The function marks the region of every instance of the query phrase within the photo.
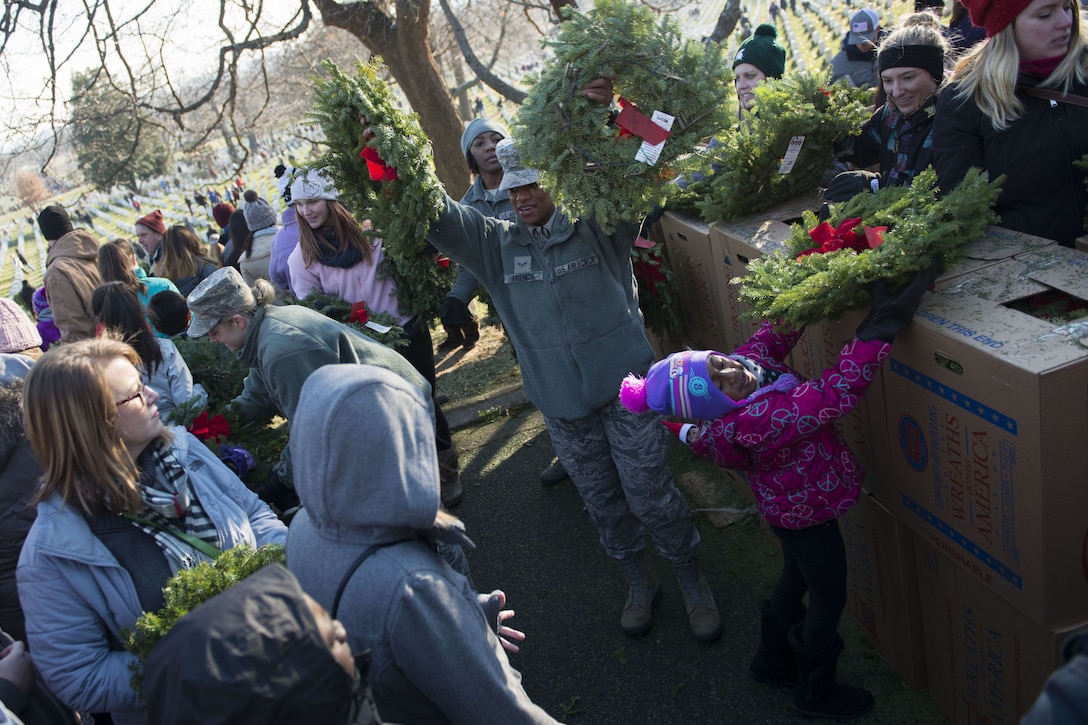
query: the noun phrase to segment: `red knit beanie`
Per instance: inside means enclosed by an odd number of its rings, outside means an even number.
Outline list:
[[[986,29],[988,37],[993,37],[1008,25],[1030,4],[1032,0],[961,0],[963,5],[968,9],[971,22],[975,25]]]
[[[165,233],[165,226],[163,220],[163,216],[160,210],[154,210],[154,211],[136,221],[136,225],[141,225],[154,232],[160,234]]]
[[[226,228],[229,223],[230,215],[235,211],[235,207],[231,203],[221,202],[213,206],[212,213],[215,222],[222,228]]]

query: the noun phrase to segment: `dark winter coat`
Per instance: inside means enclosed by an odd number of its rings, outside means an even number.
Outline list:
[[[1024,105],[1024,114],[1003,131],[995,131],[988,117],[984,115],[972,99],[956,99],[957,88],[954,84],[940,94],[933,134],[934,164],[942,190],[948,191],[961,181],[969,168],[978,167],[987,171],[992,179],[1002,174],[1006,176],[995,210],[1003,227],[1055,240],[1067,247],[1073,247],[1075,238],[1084,234],[1084,220],[1088,193],[1085,186],[1085,172],[1072,164],[1088,153],[1088,108],[1017,93]],[[1088,85],[1075,83],[1071,92],[1083,96],[1088,95]],[[1023,76],[1020,82],[1033,86],[1038,82]]]
[[[35,510],[29,502],[43,472],[31,450],[23,422],[20,401],[23,380],[17,379],[0,385],[0,628],[17,640],[26,641],[24,616],[18,600],[16,581],[16,567],[23,542],[35,519]]]
[[[158,643],[148,658],[142,686],[149,722],[164,725],[200,722],[206,725],[317,723],[324,725],[371,722],[357,717],[355,697],[361,686],[335,660],[324,641],[296,579],[283,567],[276,565],[266,567],[186,614]]]

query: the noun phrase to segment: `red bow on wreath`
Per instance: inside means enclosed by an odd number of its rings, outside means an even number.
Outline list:
[[[368,312],[366,308],[365,301],[362,301],[351,304],[350,313],[348,320],[349,323],[357,323],[364,326],[369,320]]]
[[[359,155],[366,161],[368,170],[371,180],[378,181],[394,181],[398,179],[396,169],[382,160],[377,151],[373,148],[369,146],[365,146]]]
[[[231,432],[228,422],[223,415],[218,414],[210,418],[207,411],[201,411],[188,426],[189,432],[202,441],[209,440],[215,440],[221,437],[228,437]]]
[[[653,145],[659,144],[667,139],[671,134],[670,130],[664,128],[639,111],[636,106],[625,98],[620,97],[619,102],[621,110],[614,120],[616,126],[620,128],[619,139],[636,136]]]
[[[821,254],[844,249],[850,249],[858,253],[874,249],[880,245],[883,240],[883,235],[887,230],[887,226],[875,227],[861,225],[862,218],[853,218],[842,221],[834,230],[826,221],[809,231],[809,235],[819,246],[804,251],[797,255],[798,260],[805,256],[817,253]],[[860,233],[855,229],[860,225],[862,229]]]

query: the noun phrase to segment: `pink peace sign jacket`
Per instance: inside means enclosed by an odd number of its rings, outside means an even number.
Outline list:
[[[715,462],[720,467],[746,470],[761,514],[772,526],[790,529],[806,529],[843,514],[857,502],[865,471],[834,424],[851,411],[865,394],[892,347],[887,342],[852,340],[843,347],[835,365],[817,379],[805,381],[791,390],[771,392],[755,399],[752,403],[699,426],[699,437],[691,447],[697,455]],[[752,358],[769,369],[793,373],[783,362],[802,332],[780,333],[767,321],[736,353]]]

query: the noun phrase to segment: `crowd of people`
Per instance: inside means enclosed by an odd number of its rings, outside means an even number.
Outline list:
[[[464,496],[457,451],[436,391],[432,320],[401,313],[395,281],[382,273],[385,253],[321,171],[277,167],[279,200],[248,190],[208,205],[221,234],[209,243],[155,209],[133,220],[133,240],[99,241],[56,203],[40,211],[36,221],[49,246],[43,286],[33,294],[31,316],[13,300],[0,300],[0,625],[0,722],[76,722],[76,712],[102,722],[379,722],[555,722],[529,697],[509,659],[522,639],[502,591],[476,592],[465,561],[466,526],[449,512]],[[794,713],[847,720],[872,710],[873,694],[838,681],[836,665],[845,644],[837,631],[846,600],[846,557],[837,519],[858,500],[863,470],[833,424],[860,400],[941,268],[932,264],[903,289],[874,288],[871,310],[832,368],[805,381],[784,362],[800,334],[767,322],[734,352],[686,351],[656,362],[645,333],[629,255],[642,219],[605,231],[591,218],[574,218],[557,205],[502,123],[477,117],[464,129],[460,148],[475,181],[459,202],[446,195],[426,241],[459,264],[458,277],[438,312],[448,348],[475,345],[480,329],[472,300],[482,286],[517,354],[525,392],[544,418],[557,461],[540,475],[545,486],[572,479],[602,545],[627,584],[614,600],[621,631],[635,637],[651,629],[664,588],[648,563],[648,542],[671,566],[693,638],[711,642],[723,632],[714,587],[700,566],[701,534],[667,464],[673,437],[721,467],[747,471],[760,514],[781,544],[782,571],[760,606],[760,643],[747,668],[752,678],[787,689]],[[874,91],[872,116],[837,152],[841,169],[824,192],[829,202],[911,181],[930,164],[947,192],[974,166],[1006,177],[996,209],[1001,225],[1071,245],[1085,231],[1086,173],[1073,164],[1088,153],[1088,56],[1079,8],[1065,0],[968,0],[955,4],[947,27],[927,2],[886,30],[869,7],[854,12],[831,72]],[[187,429],[164,422],[175,407],[203,408],[207,399],[172,339],[182,333],[227,347],[250,371],[230,408],[244,421],[287,418],[291,436],[269,479],[253,490]],[[160,642],[147,662],[141,693],[129,684],[136,656],[123,647],[125,629],[164,604],[163,588],[174,574],[238,545],[285,544],[288,567],[269,567],[193,610]],[[732,60],[740,124],[759,113],[758,84],[784,75],[788,57],[773,24],[749,32]],[[391,316],[404,331],[406,344],[397,350],[303,305],[283,303],[317,292]],[[607,117],[615,78],[602,75],[580,89]],[[1046,691],[1038,708],[1053,708],[1070,673]],[[1069,647],[1071,665],[1083,668],[1082,644]]]

